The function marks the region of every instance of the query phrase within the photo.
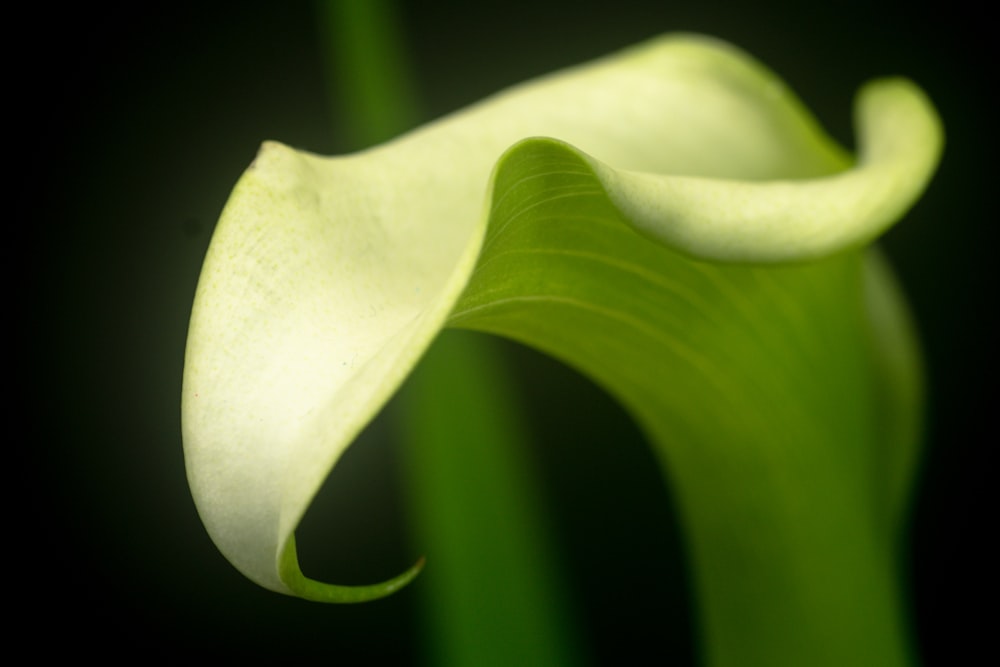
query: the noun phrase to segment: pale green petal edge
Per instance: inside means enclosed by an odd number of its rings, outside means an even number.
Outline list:
[[[657,39],[603,60],[518,87],[376,149],[341,158],[322,158],[268,142],[235,188],[219,222],[203,268],[191,320],[184,377],[182,416],[186,464],[193,497],[210,535],[225,556],[248,577],[269,589],[316,599],[352,601],[356,594],[303,578],[295,563],[293,532],[332,466],[357,434],[395,391],[444,323],[475,267],[493,199],[491,171],[542,140],[517,141],[530,136],[555,136],[599,177],[603,191],[637,230],[696,257],[741,262],[801,261],[863,244],[879,234],[914,202],[935,166],[941,145],[941,127],[928,101],[914,85],[900,80],[879,81],[864,88],[857,106],[861,155],[856,168],[845,171],[848,159],[774,75],[735,48],[709,38],[681,35]]]
[[[901,217],[923,192],[938,162],[943,142],[941,123],[923,92],[907,79],[889,79],[870,82],[859,93],[855,111],[860,154],[855,168],[822,178],[760,182],[678,177],[664,178],[656,174],[621,172],[604,165],[594,165],[612,201],[637,230],[667,245],[702,259],[756,263],[811,260],[870,243]]]

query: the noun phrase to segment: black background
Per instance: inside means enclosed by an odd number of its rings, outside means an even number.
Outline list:
[[[14,204],[10,230],[11,292],[29,324],[14,334],[16,381],[9,445],[16,455],[10,474],[14,530],[8,545],[23,623],[77,638],[50,648],[97,655],[182,656],[190,652],[255,658],[315,656],[343,664],[412,663],[420,652],[419,584],[391,599],[355,607],[324,607],[269,593],[247,582],[220,557],[202,528],[186,487],[179,429],[179,396],[186,326],[201,260],[229,190],[265,138],[324,154],[355,147],[336,117],[337,101],[327,96],[312,5],[252,3],[206,8],[182,2],[155,9],[126,5],[38,12],[7,26],[24,44],[9,55],[12,154],[7,154],[8,196]],[[921,203],[883,240],[911,299],[927,354],[931,387],[927,452],[905,551],[916,640],[928,664],[956,664],[991,645],[985,613],[978,608],[994,561],[985,536],[995,526],[986,453],[997,440],[992,401],[995,288],[991,158],[994,153],[993,46],[982,17],[956,2],[930,9],[902,4],[755,2],[617,2],[401,2],[402,21],[413,75],[428,120],[510,84],[587,60],[667,31],[703,31],[740,45],[783,76],[837,137],[851,146],[850,104],[856,87],[873,76],[904,74],[924,86],[944,119],[948,142],[939,172]],[[532,352],[511,348],[544,445],[535,451],[594,655],[601,664],[624,664],[647,651],[686,665],[693,659],[687,595],[669,500],[641,440],[621,412],[588,383]],[[347,455],[303,527],[303,554],[339,583],[365,582],[395,574],[420,552],[407,533],[394,444],[373,434]]]

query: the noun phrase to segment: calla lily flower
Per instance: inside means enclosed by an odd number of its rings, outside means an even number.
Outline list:
[[[548,352],[592,377],[621,402],[644,428],[678,498],[695,566],[695,581],[709,627],[739,626],[717,650],[739,652],[741,633],[778,632],[767,618],[742,618],[726,601],[734,589],[749,597],[781,591],[792,608],[818,589],[846,612],[894,587],[891,549],[905,501],[919,434],[920,366],[911,325],[891,274],[870,244],[914,205],[937,165],[942,143],[940,122],[925,95],[910,81],[888,78],[864,85],[856,99],[857,154],[838,146],[775,75],[731,45],[701,36],[673,35],[525,84],[375,148],[344,156],[325,158],[268,141],[237,184],[216,228],[195,296],[184,371],[183,432],[188,478],[201,518],[221,553],[248,578],[271,590],[315,600],[348,602],[379,597],[408,582],[418,568],[373,587],[341,587],[308,579],[298,570],[294,533],[312,499],[343,452],[397,389],[442,328],[454,326],[508,336]],[[862,600],[829,585],[828,571],[850,567]],[[878,602],[866,608],[873,619],[895,617]]]

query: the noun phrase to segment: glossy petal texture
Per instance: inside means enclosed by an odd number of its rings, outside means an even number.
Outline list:
[[[690,288],[629,257],[635,251],[677,266],[706,266],[704,260],[731,262],[804,262],[864,245],[896,220],[918,196],[935,166],[942,138],[935,114],[919,90],[901,79],[868,84],[857,101],[860,148],[857,164],[829,139],[779,81],[744,54],[715,40],[693,36],[672,36],[652,41],[603,60],[521,86],[375,149],[344,157],[322,158],[268,142],[237,185],[218,224],[200,279],[190,326],[184,381],[183,424],[188,477],[201,517],[221,552],[247,576],[269,589],[316,599],[351,601],[386,593],[400,582],[359,594],[302,578],[294,559],[294,530],[325,477],[349,443],[396,389],[450,315],[464,290],[471,288],[453,321],[533,340],[534,320],[517,331],[520,315],[495,328],[476,321],[475,307],[496,314],[496,300],[530,293],[546,253],[526,260],[524,270],[511,260],[532,248],[532,233],[572,254],[600,253],[602,264],[652,274],[642,289],[689,292],[691,305],[712,297],[714,277],[698,277]],[[678,351],[698,342],[659,315],[647,322],[643,304],[657,302],[656,294],[615,314]],[[613,368],[615,347],[601,348],[606,337],[573,327],[572,319],[552,324],[586,358],[602,358]],[[518,215],[545,205],[558,207],[561,231],[518,223]],[[594,313],[619,300],[613,281],[578,296]],[[711,367],[724,400],[738,401],[723,368]],[[517,245],[506,258],[488,245],[502,242],[505,230],[517,231]],[[659,405],[681,390],[664,379],[651,383]],[[672,421],[680,440],[702,417]],[[572,280],[569,268],[544,275],[544,281]],[[494,291],[487,262],[500,271]]]

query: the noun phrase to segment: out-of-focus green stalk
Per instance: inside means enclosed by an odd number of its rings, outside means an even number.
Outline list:
[[[428,564],[416,585],[425,598],[425,636],[433,665],[576,665],[584,663],[566,595],[559,585],[552,544],[545,531],[540,495],[524,453],[526,439],[514,390],[504,372],[497,347],[487,338],[463,332],[449,332],[436,343],[402,393],[398,425],[405,452],[404,466],[416,541],[427,551]],[[393,137],[419,122],[417,102],[407,67],[397,17],[391,0],[326,0],[318,3],[330,94],[353,147],[361,148]]]
[[[419,107],[404,52],[402,32],[392,0],[320,0],[317,5],[326,68],[327,86],[336,116],[337,125],[347,132],[351,145],[360,148],[384,141],[416,125],[420,120]]]
[[[514,389],[494,341],[469,332],[446,331],[425,357],[402,393],[404,439],[411,478],[413,515],[416,532],[431,549],[423,576],[430,590],[428,623],[433,627],[431,665],[578,665],[583,663],[546,531],[538,489],[525,453],[529,443]]]

